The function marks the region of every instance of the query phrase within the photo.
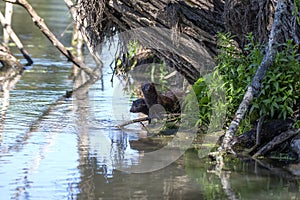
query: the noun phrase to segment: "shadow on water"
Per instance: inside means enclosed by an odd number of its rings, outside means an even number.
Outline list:
[[[220,173],[213,170],[212,165],[207,159],[200,159],[197,150],[189,150],[181,157],[170,165],[157,171],[145,173],[126,173],[115,168],[116,163],[121,162],[128,166],[137,165],[144,156],[145,151],[134,147],[133,143],[139,139],[146,136],[140,125],[131,125],[129,129],[120,130],[114,127],[125,120],[136,118],[137,114],[128,113],[132,99],[129,93],[125,92],[123,83],[116,78],[112,87],[110,83],[112,71],[109,65],[114,59],[114,46],[109,51],[107,46],[103,47],[102,56],[104,60],[103,71],[103,80],[84,85],[70,98],[65,96],[66,92],[81,85],[86,81],[86,77],[68,63],[36,28],[31,23],[30,19],[22,8],[15,8],[15,21],[16,29],[34,60],[34,65],[26,70],[12,89],[1,92],[1,119],[0,134],[2,138],[0,145],[0,193],[1,199],[300,199],[299,184],[296,176],[284,172],[274,173],[265,164],[252,161],[228,160],[225,171]],[[31,2],[53,31],[66,46],[70,46],[71,36],[71,31],[65,29],[70,23],[67,10],[63,2],[58,0],[44,1],[35,0]],[[95,66],[93,60],[89,55],[85,55],[85,62],[90,66]],[[64,37],[60,36],[64,31]]]

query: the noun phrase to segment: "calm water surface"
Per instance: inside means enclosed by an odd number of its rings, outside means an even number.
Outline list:
[[[199,159],[197,151],[189,150],[179,160],[160,170],[141,174],[133,174],[120,171],[115,168],[115,163],[124,160],[126,165],[130,166],[138,163],[143,152],[131,147],[130,141],[134,141],[145,134],[138,125],[131,126],[130,130],[122,131],[114,126],[126,120],[138,117],[128,112],[131,100],[129,94],[122,91],[122,83],[115,78],[113,88],[110,82],[112,72],[109,65],[112,61],[114,52],[113,46],[110,51],[106,46],[102,54],[104,64],[103,71],[103,80],[98,81],[90,87],[88,92],[74,95],[71,99],[58,100],[69,90],[75,86],[71,78],[72,66],[31,23],[31,19],[21,7],[15,7],[14,25],[15,29],[33,58],[34,64],[26,70],[13,89],[1,93],[0,97],[2,111],[0,133],[2,137],[0,143],[0,199],[54,199],[201,199],[300,199],[298,179],[293,176],[275,174],[261,167],[255,167],[252,162],[237,162],[228,164],[228,171],[220,174],[213,172],[207,160]],[[57,36],[66,46],[70,46],[71,36],[71,29],[66,29],[71,22],[66,8],[63,1],[55,0],[30,0],[32,4]],[[86,62],[89,66],[96,67],[90,55],[86,55]]]

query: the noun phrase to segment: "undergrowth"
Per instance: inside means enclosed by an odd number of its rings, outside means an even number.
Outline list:
[[[229,34],[220,33],[218,43],[219,53],[216,58],[217,64],[214,73],[206,77],[200,77],[193,87],[198,100],[198,104],[200,112],[197,126],[210,126],[216,119],[213,113],[224,112],[222,109],[226,109],[226,119],[223,125],[228,126],[240,104],[246,91],[263,59],[263,53],[264,47],[254,42],[253,35],[249,34],[247,37],[249,44],[240,52],[233,44],[233,37]],[[263,85],[257,97],[254,98],[244,120],[241,125],[239,131],[242,132],[250,128],[252,124],[262,116],[266,116],[270,119],[285,119],[293,116],[300,94],[300,70],[299,55],[297,52],[298,47],[292,44],[292,40],[286,43],[281,45],[275,59],[274,63],[269,69],[263,81]],[[220,99],[222,91],[225,93],[226,101]],[[211,100],[214,93],[219,95],[216,101]]]

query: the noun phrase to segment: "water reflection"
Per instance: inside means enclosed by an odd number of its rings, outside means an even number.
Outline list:
[[[103,176],[103,172],[105,172],[105,167],[101,166],[98,166],[96,171],[84,171],[85,177],[90,177],[97,187],[95,188],[93,193],[97,198],[110,199],[201,199],[202,195],[199,186],[190,180],[190,178],[186,176],[185,172],[182,168],[178,167],[178,162],[160,171],[146,174],[126,174],[119,171],[115,171],[114,178],[108,179]],[[80,199],[92,199],[89,195],[89,193],[82,192],[78,195]],[[92,165],[96,165],[95,159],[91,158],[90,163]],[[87,179],[83,179],[82,182],[92,181]]]

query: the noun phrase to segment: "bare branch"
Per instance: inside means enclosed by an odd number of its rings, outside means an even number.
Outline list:
[[[49,29],[42,18],[38,15],[29,3],[25,0],[4,0],[4,1],[12,3],[17,4],[25,8],[32,18],[32,19],[35,24],[43,33],[52,43],[58,50],[68,58],[68,60],[80,68],[89,75],[89,77],[93,79],[97,77],[93,71],[93,70],[86,66],[84,62],[80,60],[64,47],[64,46],[55,36]]]
[[[28,63],[26,65],[28,66],[32,64],[33,62],[29,54],[24,48],[23,44],[22,43],[11,27],[11,25],[10,24],[6,22],[5,18],[0,10],[0,20],[2,25],[6,32],[13,41],[17,46],[23,55],[25,59],[26,59]]]
[[[116,126],[119,128],[123,128],[123,127],[131,124],[141,122],[150,120],[149,119],[149,117],[145,117],[141,118],[135,119],[128,121],[127,121],[119,125]]]
[[[13,4],[6,2],[5,5],[5,19],[8,24],[11,25],[12,18],[13,12]],[[9,43],[9,39],[10,37],[6,31],[4,31],[3,34],[3,39],[4,43]]]

